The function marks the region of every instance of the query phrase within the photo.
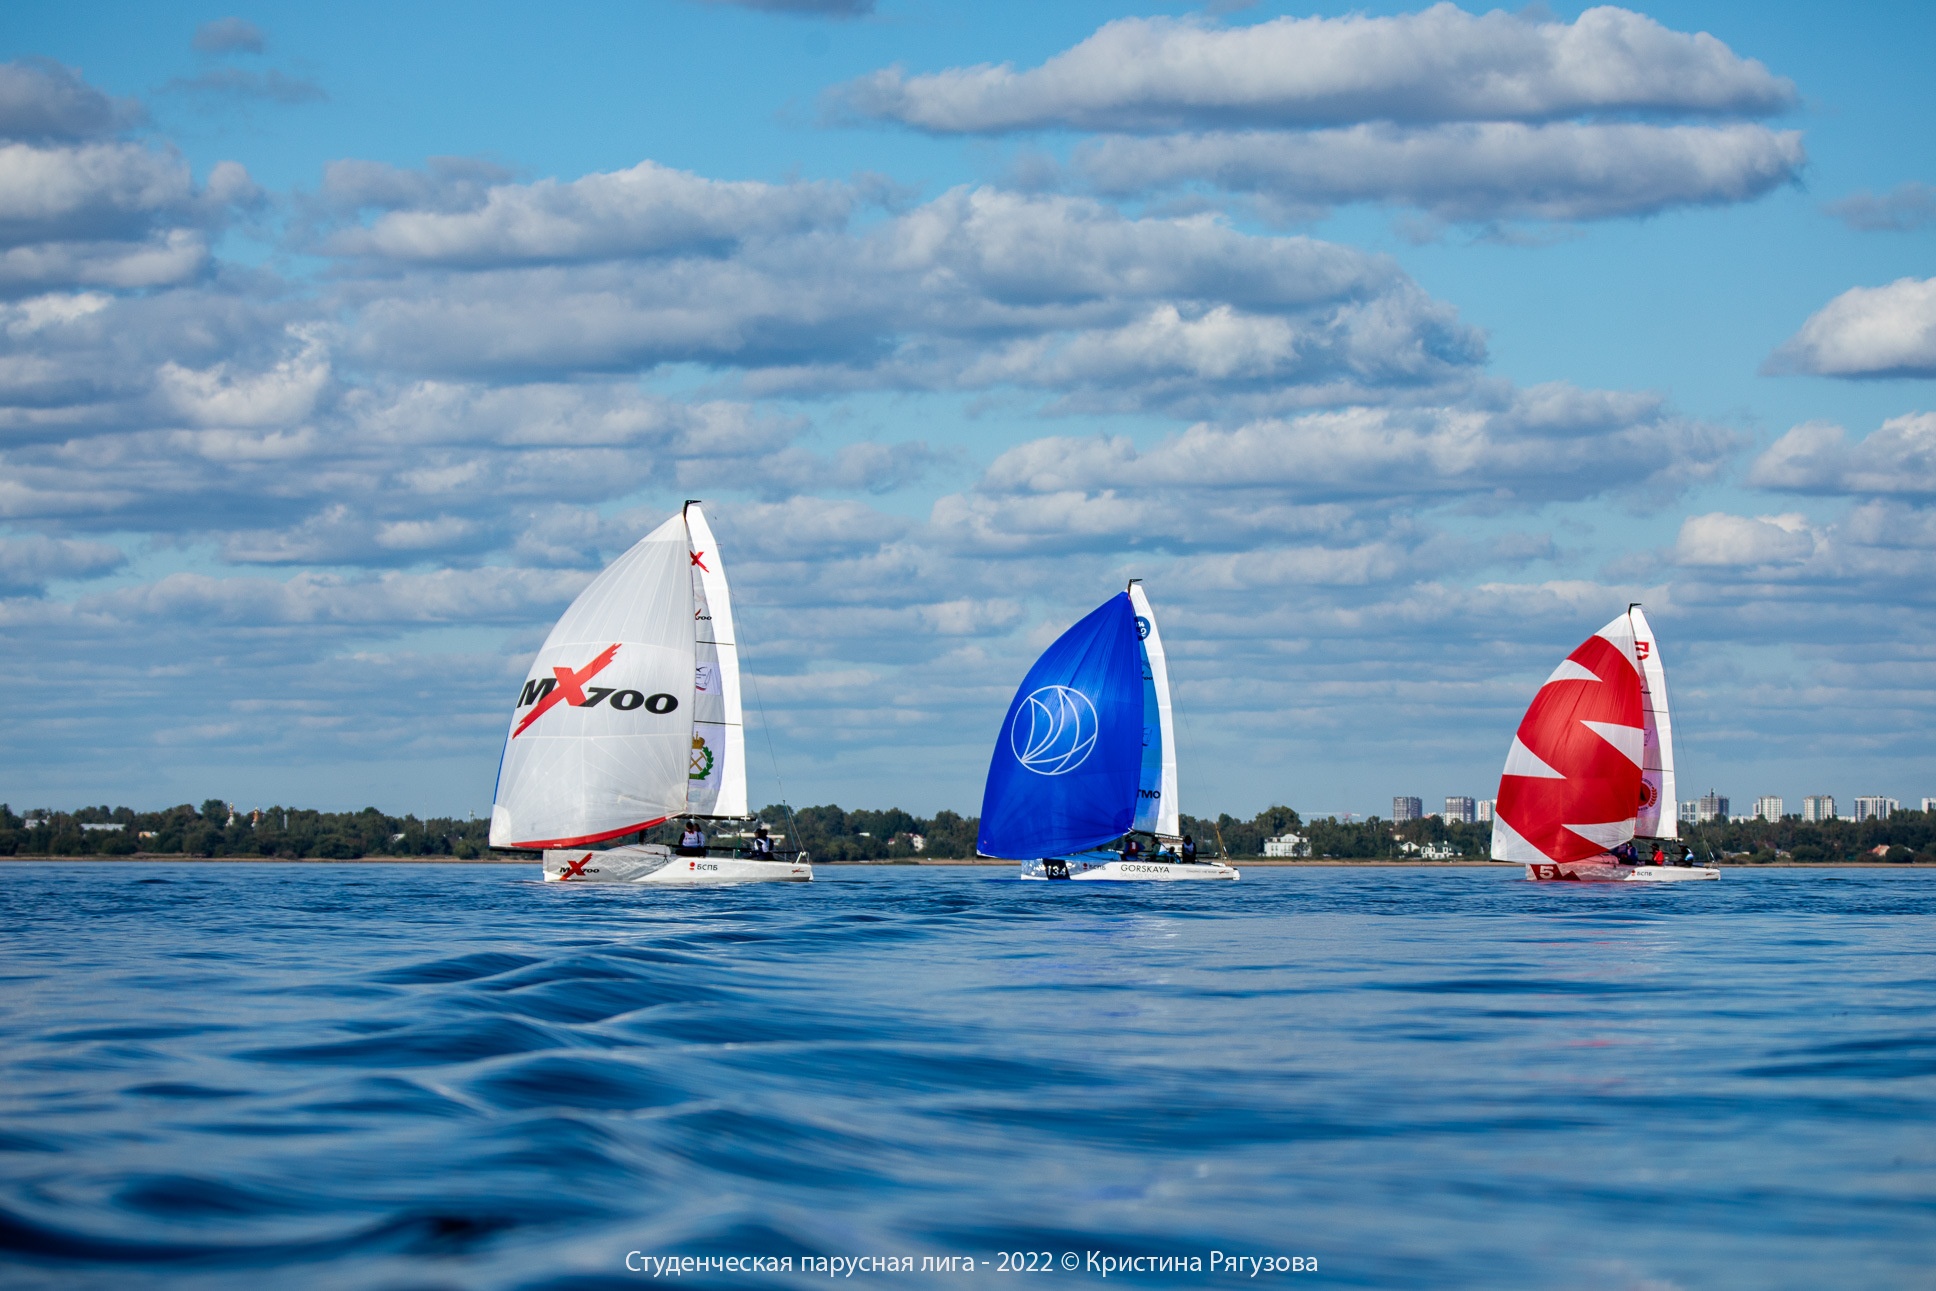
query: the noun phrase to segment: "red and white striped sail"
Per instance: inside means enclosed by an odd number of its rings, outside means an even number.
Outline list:
[[[1635,836],[1646,744],[1645,705],[1632,621],[1624,613],[1572,652],[1544,683],[1519,726],[1505,765],[1495,807],[1492,852],[1494,859],[1527,863],[1591,861]]]

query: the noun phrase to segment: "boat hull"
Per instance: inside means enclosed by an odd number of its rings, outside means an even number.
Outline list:
[[[1240,878],[1240,871],[1216,860],[1187,863],[1153,860],[1125,860],[1114,853],[1089,853],[1021,862],[1019,877],[1024,880],[1040,881],[1162,882],[1233,881]]]
[[[542,855],[543,879],[548,882],[594,883],[663,886],[703,886],[757,882],[811,882],[812,866],[805,860],[757,860],[740,857],[691,857],[675,855],[664,847],[649,845],[621,847],[602,851],[573,850],[548,850]]]
[[[1560,864],[1536,863],[1526,865],[1526,879],[1534,881],[1642,882],[1652,883],[1715,880],[1720,877],[1719,870],[1712,867],[1690,866],[1630,866],[1606,863],[1585,862]]]

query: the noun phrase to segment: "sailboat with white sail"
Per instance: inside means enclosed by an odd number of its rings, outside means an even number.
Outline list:
[[[749,821],[738,649],[724,568],[701,504],[687,501],[682,511],[648,534],[597,576],[567,608],[526,672],[504,744],[489,832],[492,847],[541,851],[545,880],[672,885],[812,879],[809,858],[753,855],[753,845],[672,848],[643,842],[612,844],[674,818],[707,821]]]
[[[1188,858],[1179,829],[1176,747],[1167,662],[1156,620],[1139,580],[1131,582],[1125,592],[1112,598],[1056,639],[1031,668],[1014,697],[993,750],[977,839],[980,854],[1020,860],[1020,878],[1031,880],[1144,881],[1236,880],[1240,871],[1219,861]],[[1124,837],[1137,840],[1116,852],[1102,846]]]
[[[1494,811],[1491,857],[1525,864],[1527,879],[1652,882],[1719,879],[1718,869],[1691,864],[1679,844],[1672,727],[1664,665],[1658,643],[1641,607],[1636,603],[1573,651],[1543,684],[1519,725],[1504,768]]]

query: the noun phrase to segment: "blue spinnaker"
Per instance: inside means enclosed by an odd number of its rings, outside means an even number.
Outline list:
[[[1144,676],[1135,614],[1128,594],[1117,595],[1068,630],[1043,653],[1020,686],[996,741],[984,796],[977,848],[985,855],[1028,860],[1086,849],[1122,836],[1134,823],[1143,750]]]

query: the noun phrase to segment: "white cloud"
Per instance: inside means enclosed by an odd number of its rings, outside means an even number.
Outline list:
[[[1709,35],[1673,32],[1643,15],[1611,7],[1588,9],[1573,23],[1532,20],[1497,11],[1476,17],[1444,3],[1420,13],[1390,17],[1286,18],[1226,29],[1194,19],[1124,18],[1107,24],[1079,44],[1032,70],[986,65],[912,77],[895,67],[852,82],[834,95],[836,108],[860,117],[890,120],[936,133],[989,133],[1057,127],[1111,132],[1245,125],[1310,127],[1365,121],[1545,120],[1587,114],[1671,113],[1765,115],[1795,102],[1794,86]]]
[[[1158,487],[1270,491],[1303,501],[1479,495],[1547,500],[1584,497],[1635,486],[1677,488],[1714,475],[1740,444],[1726,428],[1673,416],[1656,397],[1549,385],[1509,393],[1489,406],[1482,400],[1451,407],[1363,407],[1255,422],[1229,429],[1202,423],[1142,453],[1122,438],[1047,438],[1009,451],[992,463],[979,487],[993,495]]]
[[[1910,231],[1936,222],[1936,186],[1907,181],[1885,194],[1878,195],[1865,190],[1828,204],[1825,209],[1852,228],[1864,231]]]
[[[109,136],[141,120],[141,107],[131,100],[116,100],[86,84],[74,70],[44,59],[25,59],[0,64],[0,139],[35,141],[75,141]]]
[[[362,302],[354,343],[360,360],[414,371],[560,373],[638,369],[688,361],[745,372],[752,392],[874,388],[959,389],[1006,385],[1060,391],[1095,406],[1199,403],[1216,391],[1262,391],[1276,408],[1356,397],[1459,377],[1483,358],[1483,341],[1450,308],[1419,291],[1388,259],[1305,238],[1244,235],[1212,216],[1130,219],[1091,199],[960,189],[858,232],[818,230],[749,240],[730,256],[699,253],[583,264],[373,278],[350,289]]]
[[[1820,539],[1805,516],[1793,513],[1752,518],[1724,513],[1711,513],[1687,518],[1682,524],[1675,546],[1675,558],[1684,565],[1732,567],[1793,564],[1814,555]]]
[[[1808,493],[1824,493],[1936,495],[1936,413],[1918,413],[1892,418],[1856,444],[1850,444],[1844,427],[1820,422],[1803,423],[1791,429],[1760,455],[1749,470],[1748,483],[1757,487]]]
[[[541,180],[530,184],[495,184],[484,190],[468,210],[390,210],[369,226],[339,232],[325,244],[331,253],[409,264],[480,266],[625,258],[681,252],[722,253],[747,238],[841,227],[857,203],[856,193],[843,185],[801,182],[783,185],[712,180],[647,161],[623,171],[589,175],[574,181]],[[334,194],[384,195],[386,175],[332,169]],[[474,186],[469,175],[457,182]]]
[[[306,419],[329,380],[330,368],[323,345],[316,336],[297,334],[300,350],[265,372],[238,374],[225,363],[197,370],[168,361],[157,372],[157,383],[170,408],[196,426],[261,427],[284,425]]]
[[[265,53],[266,43],[262,30],[256,24],[241,18],[231,16],[204,22],[196,30],[192,43],[196,51],[210,54]]]
[[[1802,373],[1839,377],[1936,376],[1936,278],[1921,280],[1904,277],[1882,288],[1851,288],[1809,318],[1800,330],[1770,357],[1765,370],[1776,373]]]
[[[188,168],[180,158],[160,154],[138,144],[98,143],[69,147],[44,147],[12,142],[0,146],[0,241],[11,247],[34,241],[81,241],[142,236],[160,219],[185,217],[194,195]]]
[[[21,537],[0,535],[0,594],[40,591],[48,581],[56,579],[87,579],[115,571],[127,562],[120,549],[104,543],[50,538],[39,535]]]
[[[421,573],[392,572],[362,579],[304,571],[282,580],[183,573],[169,575],[148,585],[117,590],[109,597],[81,602],[82,609],[99,608],[132,617],[263,625],[371,626],[378,625],[517,623],[558,613],[592,576],[590,571],[512,569],[491,567],[471,570],[444,570]]]
[[[1074,166],[1101,191],[1130,195],[1200,181],[1228,191],[1260,193],[1304,207],[1374,201],[1409,204],[1450,222],[1512,218],[1586,220],[1651,214],[1677,206],[1741,202],[1795,179],[1806,158],[1799,135],[1742,123],[1723,126],[1490,122],[1415,129],[1376,124],[1301,133],[1267,132],[1168,135],[1157,138],[1111,136],[1080,147]]]

